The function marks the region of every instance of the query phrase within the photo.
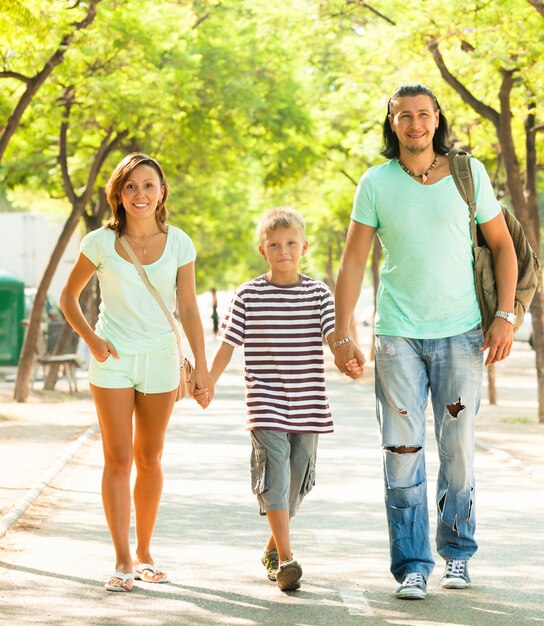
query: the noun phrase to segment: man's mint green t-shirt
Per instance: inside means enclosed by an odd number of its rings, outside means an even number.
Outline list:
[[[451,174],[433,184],[423,185],[407,175],[395,159],[369,169],[360,179],[353,204],[352,219],[375,228],[383,248],[384,258],[377,297],[376,334],[422,339],[443,338],[467,332],[481,321],[474,285],[473,257],[468,206],[461,197]],[[475,187],[476,223],[485,223],[499,214],[500,208],[484,166],[473,157],[471,163]]]
[[[120,256],[115,249],[115,232],[106,226],[86,234],[81,243],[80,250],[96,267],[101,291],[101,300],[99,316],[95,331],[99,336],[113,344],[119,354],[136,354],[158,350],[169,347],[177,348],[176,338],[164,313],[141,279],[134,265]],[[180,229],[169,226],[165,248],[160,258],[153,263],[143,266],[151,283],[155,286],[169,310],[173,313],[176,307],[176,281],[178,268],[195,260],[196,250],[190,237]]]

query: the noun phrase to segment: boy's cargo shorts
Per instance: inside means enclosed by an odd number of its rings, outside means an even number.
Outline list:
[[[315,471],[318,433],[291,433],[270,429],[252,429],[251,434],[252,445],[251,462],[251,482],[253,492],[257,497],[262,515],[274,510],[288,510],[291,518],[295,515],[305,495],[310,492],[315,484]]]
[[[91,356],[89,364],[88,379],[94,386],[111,389],[132,388],[145,394],[164,393],[178,388],[180,377],[179,354],[177,345],[150,352],[137,354],[121,354],[119,360],[110,355],[105,361],[100,362]]]

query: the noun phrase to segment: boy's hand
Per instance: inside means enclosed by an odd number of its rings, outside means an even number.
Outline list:
[[[207,407],[210,403],[209,393],[207,388],[195,388],[195,389],[192,395],[196,401],[203,409]]]
[[[357,379],[363,376],[364,370],[364,366],[362,366],[356,358],[352,358],[345,365],[347,373],[352,379]]]

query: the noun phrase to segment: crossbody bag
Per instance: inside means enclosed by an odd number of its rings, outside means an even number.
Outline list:
[[[170,311],[169,311],[157,290],[150,281],[143,267],[129,243],[124,236],[120,236],[118,239],[134,265],[143,282],[160,306],[175,334],[177,342],[179,356],[180,370],[180,381],[176,396],[176,402],[187,396],[187,381],[193,368],[190,362],[183,355],[179,327]]]

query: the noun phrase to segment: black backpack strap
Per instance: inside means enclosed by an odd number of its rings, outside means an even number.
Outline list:
[[[475,219],[476,206],[475,201],[475,190],[470,163],[471,156],[468,152],[457,149],[451,149],[448,154],[452,175],[461,196],[467,204],[469,208],[471,227],[471,235],[474,247],[478,245],[477,234]]]

